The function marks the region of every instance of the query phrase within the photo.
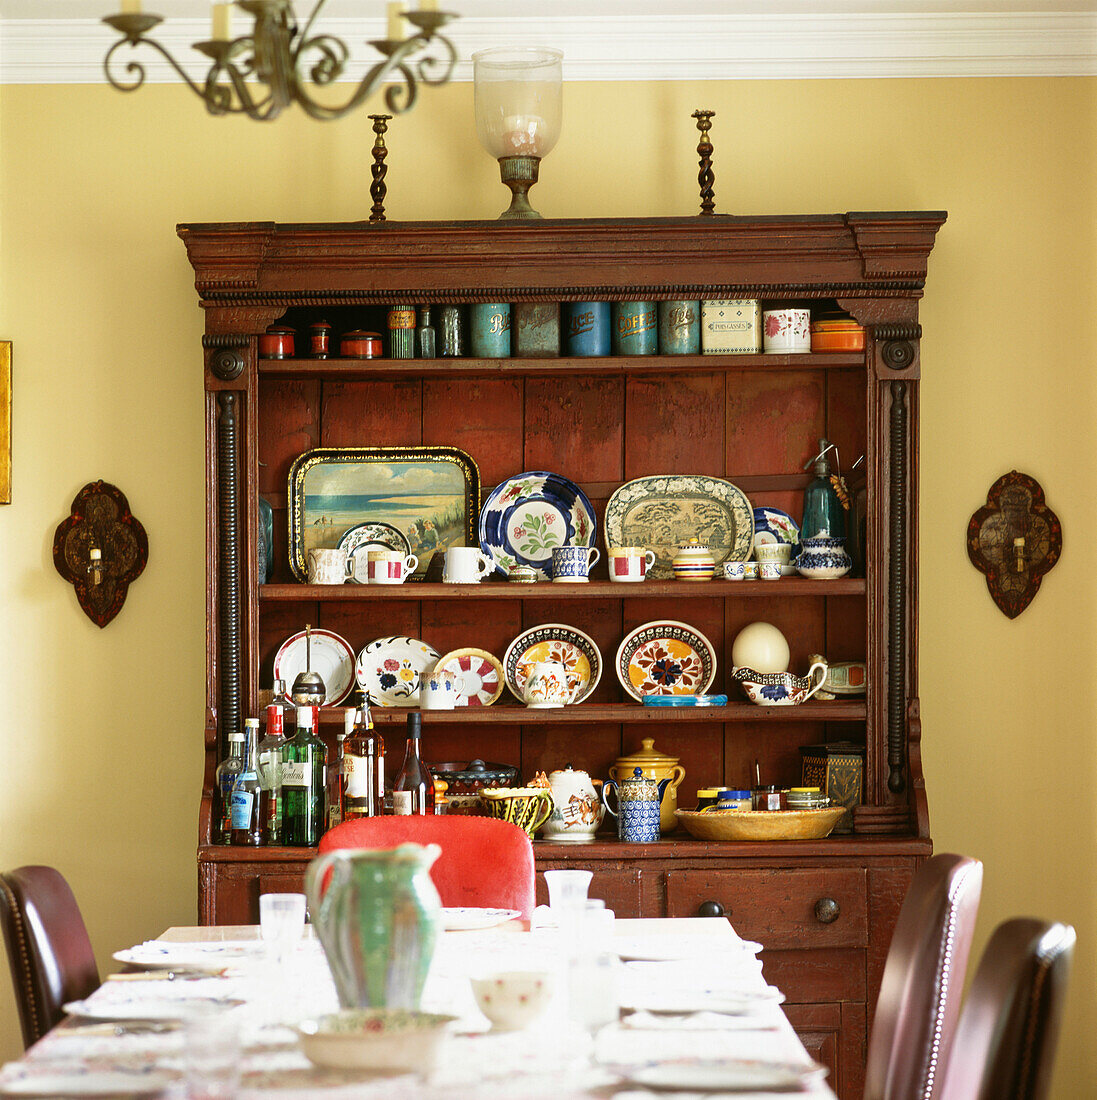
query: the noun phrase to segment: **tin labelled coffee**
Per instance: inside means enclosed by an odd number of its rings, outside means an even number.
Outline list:
[[[613,302],[613,337],[614,353],[618,355],[651,355],[656,352],[658,345],[657,310],[654,302]]]

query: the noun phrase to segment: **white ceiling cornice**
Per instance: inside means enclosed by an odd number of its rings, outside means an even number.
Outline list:
[[[526,16],[517,4],[509,16],[470,16],[454,22],[449,29],[461,59],[455,79],[471,80],[471,52],[488,46],[524,42],[553,45],[565,51],[564,74],[567,80],[666,80],[1097,75],[1097,11],[891,11],[810,13],[787,11],[690,14],[688,1],[677,14]],[[97,19],[0,18],[0,84],[103,83],[103,56],[117,36]],[[156,38],[197,77],[204,59],[189,47],[209,34],[208,19],[176,17],[161,24]],[[354,44],[382,36],[383,20],[333,17],[322,20],[322,28]],[[179,78],[153,51],[145,51],[140,59],[148,65],[150,82],[175,83]],[[371,51],[363,45],[348,79],[359,79]],[[242,34],[244,17],[238,17],[235,29]],[[117,6],[107,0],[104,11]]]

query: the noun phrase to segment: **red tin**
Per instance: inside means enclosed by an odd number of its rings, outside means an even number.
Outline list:
[[[280,359],[295,357],[295,330],[288,326],[272,324],[258,338],[259,358]]]
[[[310,325],[310,356],[317,359],[327,359],[330,353],[330,340],[332,327],[327,321],[319,321]]]
[[[340,343],[340,353],[342,357],[370,359],[382,357],[382,341],[379,333],[360,330],[354,330],[343,334]]]

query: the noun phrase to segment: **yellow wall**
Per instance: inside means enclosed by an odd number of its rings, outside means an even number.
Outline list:
[[[998,920],[1021,912],[1073,921],[1081,935],[1056,1094],[1075,1098],[1097,1088],[1094,1047],[1094,792],[1097,788],[1094,681],[1093,440],[1097,354],[1094,349],[1096,80],[1088,79],[568,85],[564,135],[533,195],[544,214],[566,216],[693,214],[697,208],[694,108],[715,108],[716,192],[720,211],[777,213],[946,208],[950,213],[932,257],[923,309],[921,623],[925,765],[937,849],[971,852],[987,863],[979,944]],[[195,918],[195,849],[203,695],[203,428],[199,313],[177,221],[348,221],[367,217],[371,134],[365,115],[325,126],[293,114],[272,125],[209,118],[182,88],[149,88],[130,96],[89,87],[5,87],[0,102],[0,336],[15,341],[14,504],[0,510],[0,631],[7,712],[0,734],[6,777],[0,808],[0,867],[38,861],[58,865],[73,883],[104,965],[113,950]],[[496,167],[475,143],[469,84],[431,93],[390,131],[390,214],[397,218],[493,218],[506,203]],[[995,478],[1014,467],[1037,477],[1065,526],[1065,555],[1027,612],[1011,623],[997,610],[965,555],[965,524]],[[85,618],[51,564],[52,535],[81,485],[99,477],[120,485],[149,534],[150,562],[117,619],[102,632]],[[0,1055],[19,1049],[9,995],[0,998]]]

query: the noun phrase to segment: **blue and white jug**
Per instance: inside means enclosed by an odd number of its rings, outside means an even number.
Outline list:
[[[609,779],[602,786],[602,800],[609,812],[617,818],[619,841],[646,843],[658,841],[660,837],[660,809],[663,793],[670,782],[670,777],[659,780],[645,777],[640,767],[634,767],[632,777],[619,782]],[[611,787],[616,795],[617,809],[610,806],[607,795]]]

